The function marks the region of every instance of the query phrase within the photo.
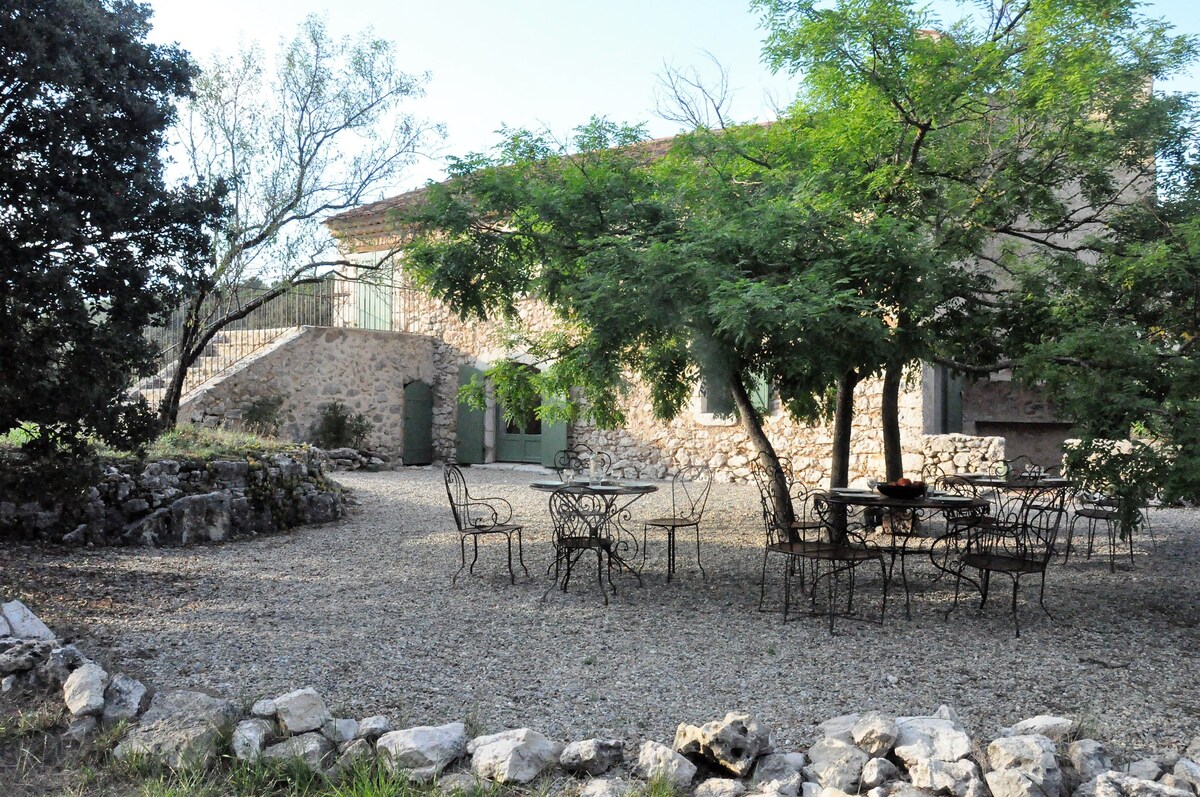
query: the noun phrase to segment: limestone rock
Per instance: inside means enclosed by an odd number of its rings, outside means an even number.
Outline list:
[[[694,792],[695,797],[741,797],[746,791],[746,785],[741,781],[736,779],[722,778],[710,778],[697,786]]]
[[[261,755],[265,760],[300,760],[315,772],[325,769],[333,752],[333,745],[319,732],[307,732],[290,738],[266,748]]]
[[[108,674],[103,668],[93,662],[88,662],[71,673],[63,687],[64,702],[74,716],[98,716],[103,711],[105,703],[105,690]]]
[[[1085,782],[1094,779],[1105,772],[1113,769],[1112,761],[1106,748],[1099,742],[1089,739],[1072,742],[1068,748],[1068,756],[1072,764],[1078,773],[1081,780]]]
[[[159,759],[173,768],[204,764],[218,756],[217,746],[222,730],[233,722],[237,715],[236,708],[228,701],[197,692],[179,690],[159,692],[152,700],[150,707],[142,717],[139,725],[131,729],[113,752],[120,761],[135,755],[144,755]]]
[[[1193,738],[1184,752],[1183,757],[1187,758],[1193,761],[1200,762],[1200,736],[1198,736]]]
[[[49,689],[55,689],[62,686],[73,671],[87,661],[85,657],[74,644],[50,648],[48,658],[36,667],[38,680]]]
[[[369,741],[360,738],[352,740],[341,750],[336,766],[340,769],[347,769],[351,768],[361,761],[369,759],[375,756],[375,750]]]
[[[365,739],[373,742],[383,735],[392,731],[393,729],[391,722],[387,717],[380,715],[374,715],[360,720],[358,728],[357,738]]]
[[[294,735],[317,730],[333,718],[322,697],[312,688],[303,688],[275,698],[276,714],[285,734]]]
[[[484,787],[481,781],[470,772],[455,772],[438,779],[436,792],[443,797],[456,797],[456,795],[472,795]]]
[[[685,756],[702,758],[740,777],[744,777],[749,774],[758,756],[770,750],[770,731],[750,714],[730,712],[722,720],[709,722],[699,727],[681,723],[677,729],[674,745],[675,751]]]
[[[696,766],[689,760],[662,744],[652,741],[644,741],[640,749],[638,759],[634,767],[635,774],[646,780],[660,777],[677,787],[683,789],[688,787],[697,771]]]
[[[251,717],[270,720],[274,720],[277,713],[277,709],[275,701],[269,698],[264,698],[255,702],[251,708],[250,713]]]
[[[28,671],[38,667],[48,660],[55,645],[54,641],[46,640],[23,640],[14,642],[0,653],[0,676]]]
[[[853,745],[835,738],[827,737],[811,747],[808,752],[811,763],[805,770],[805,774],[808,778],[816,781],[824,788],[831,788],[850,793],[857,793],[863,768],[869,759],[868,755]]]
[[[3,638],[12,636],[12,630],[6,619],[4,619],[3,615],[0,615],[0,638]]]
[[[967,733],[960,728],[954,720],[940,717],[901,717],[896,719],[897,729],[897,739],[893,749],[896,756],[908,766],[921,759],[930,759],[946,761],[956,761],[969,755],[971,751],[971,740]]]
[[[1177,778],[1190,784],[1194,791],[1200,791],[1200,764],[1193,760],[1188,758],[1181,758],[1175,765],[1172,774]]]
[[[419,726],[403,730],[387,732],[378,738],[377,749],[386,765],[393,770],[410,770],[432,768],[437,772],[466,753],[468,740],[464,723],[456,722],[438,726]]]
[[[917,788],[940,795],[953,795],[957,797],[966,797],[973,784],[981,784],[981,777],[978,767],[974,762],[965,759],[952,762],[933,759],[919,759],[909,769],[912,785]]]
[[[877,757],[870,760],[864,765],[861,775],[861,788],[869,790],[883,785],[898,778],[899,774],[899,769],[893,762],[885,758]]]
[[[1050,739],[1042,735],[1021,735],[994,740],[987,748],[988,762],[993,770],[1017,769],[1027,775],[1045,797],[1059,797],[1063,780],[1061,771],[1057,763],[1055,745]]]
[[[853,726],[851,730],[852,742],[870,756],[875,757],[885,756],[890,752],[896,741],[898,730],[895,720],[878,712],[869,712],[861,717]]]
[[[562,751],[562,746],[552,742],[539,732],[526,728],[522,728],[474,738],[469,744],[469,750],[472,754],[472,770],[481,778],[501,783],[527,783],[533,781],[546,768],[557,761]]]
[[[1170,788],[1179,789],[1194,794],[1196,790],[1192,783],[1174,775],[1169,773],[1161,776],[1158,782],[1162,785]]]
[[[624,779],[612,779],[598,778],[590,781],[581,789],[579,797],[628,797],[634,790],[634,784]]]
[[[112,724],[122,721],[134,720],[144,709],[147,703],[147,689],[141,682],[122,673],[113,677],[103,695],[104,702],[102,720],[106,724]]]
[[[1126,772],[1130,775],[1138,779],[1156,781],[1163,773],[1163,769],[1154,759],[1141,759],[1131,763],[1126,768]]]
[[[791,753],[773,753],[760,757],[756,763],[751,781],[753,785],[765,784],[774,781],[786,781],[797,776],[802,776],[804,767],[808,764],[808,759],[803,753],[793,752]]]
[[[1076,792],[1076,797],[1193,797],[1191,792],[1171,787],[1161,783],[1137,778],[1127,773],[1111,771],[1103,774],[1093,780],[1083,784]]]
[[[1036,783],[1025,773],[1017,769],[1005,769],[986,773],[985,778],[988,787],[994,797],[1048,797]]]
[[[7,623],[9,635],[18,639],[53,640],[57,637],[40,619],[19,600],[14,600],[0,605],[0,615]]]
[[[589,739],[570,743],[564,748],[559,760],[560,765],[566,770],[577,774],[581,773],[596,776],[602,774],[623,761],[623,742],[619,740]]]
[[[836,739],[850,744],[854,744],[853,733],[853,728],[860,718],[861,714],[855,713],[831,718],[819,723],[817,727],[823,733],[823,737],[827,739]]]
[[[358,721],[351,718],[334,718],[323,725],[321,731],[329,741],[338,747],[356,738],[358,730]]]
[[[1077,727],[1077,723],[1071,719],[1052,715],[1039,715],[1019,722],[1012,727],[1012,735],[1042,735],[1055,742],[1064,740]]]
[[[99,722],[95,716],[74,716],[70,722],[67,729],[63,732],[63,738],[77,743],[81,743],[96,732],[99,727]]]
[[[231,742],[232,751],[239,761],[253,762],[260,758],[273,731],[272,723],[265,719],[257,717],[239,722],[234,731]]]

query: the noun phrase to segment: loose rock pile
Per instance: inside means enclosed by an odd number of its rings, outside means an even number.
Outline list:
[[[0,495],[0,535],[33,537],[68,544],[120,545],[178,545],[272,532],[297,526],[328,522],[344,515],[346,501],[343,491],[325,478],[326,454],[315,449],[302,449],[290,454],[278,453],[262,459],[203,461],[160,460],[138,468],[132,465],[107,465],[99,483],[89,488],[82,502],[17,502]]]
[[[343,447],[323,451],[324,456],[327,457],[328,471],[350,471],[359,470],[378,471],[392,468],[395,464],[390,457],[378,452]]]
[[[979,744],[960,725],[954,710],[944,705],[932,716],[892,717],[876,712],[838,716],[818,725],[822,738],[803,752],[776,750],[770,729],[750,714],[734,712],[702,725],[680,724],[672,746],[644,740],[628,762],[623,740],[590,738],[561,744],[528,727],[472,737],[462,722],[394,729],[387,717],[345,718],[335,716],[318,692],[308,687],[256,702],[244,719],[231,701],[193,691],[162,691],[148,701],[149,690],[130,676],[109,674],[72,645],[65,645],[21,603],[13,600],[0,610],[0,674],[4,689],[60,689],[72,719],[65,736],[81,741],[101,726],[124,721],[132,724],[113,752],[118,759],[150,755],[173,767],[202,765],[225,753],[225,743],[239,760],[292,759],[334,777],[354,763],[375,758],[390,771],[421,783],[436,779],[445,793],[489,783],[526,784],[545,776],[562,775],[568,790],[589,797],[626,797],[639,780],[662,779],[699,797],[843,797],[860,794],[870,797],[1196,797],[1200,790],[1200,737],[1184,752],[1131,762],[1118,768],[1102,742],[1079,738],[1079,726],[1069,718],[1040,715],[1004,729],[986,745]]]

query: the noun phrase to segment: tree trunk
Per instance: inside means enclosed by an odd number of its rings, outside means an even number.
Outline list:
[[[790,498],[789,475],[784,473],[777,454],[763,429],[761,417],[754,407],[751,399],[739,375],[735,375],[730,381],[731,393],[742,424],[752,443],[758,451],[760,459],[772,475],[773,492],[776,518],[790,525],[796,519]]]
[[[846,487],[848,483],[848,475],[853,412],[854,391],[860,380],[859,374],[853,369],[845,372],[838,380],[837,387],[833,435],[833,447],[831,461],[830,488]]]
[[[899,423],[898,402],[903,369],[903,364],[896,360],[887,362],[884,377],[882,395],[881,418],[886,480],[895,481],[904,475]]]
[[[158,408],[158,418],[161,431],[168,431],[175,428],[184,385],[189,368],[199,356],[199,349],[193,344],[200,332],[202,306],[208,295],[208,290],[200,290],[188,300],[174,372]]]

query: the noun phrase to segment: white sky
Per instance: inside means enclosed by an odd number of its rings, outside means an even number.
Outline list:
[[[621,122],[648,122],[651,137],[672,135],[679,126],[655,117],[655,87],[665,64],[711,71],[705,52],[710,53],[728,70],[734,94],[732,116],[737,122],[773,118],[773,108],[786,105],[797,83],[792,78],[772,75],[760,62],[762,33],[745,0],[447,0],[422,0],[148,0],[154,10],[152,40],[177,43],[202,60],[215,51],[234,51],[240,41],[259,41],[270,52],[281,38],[290,37],[307,13],[325,14],[331,33],[345,36],[372,26],[376,35],[396,41],[400,68],[413,73],[432,72],[426,97],[409,107],[415,114],[446,125],[448,136],[439,155],[461,155],[493,146],[499,126],[547,128],[563,136],[596,114]],[[1200,15],[1193,0],[1158,0],[1145,6],[1148,16],[1166,18],[1182,32],[1200,35]],[[412,168],[384,194],[398,193],[442,176],[442,163],[436,157]],[[1160,89],[1200,92],[1200,68]]]

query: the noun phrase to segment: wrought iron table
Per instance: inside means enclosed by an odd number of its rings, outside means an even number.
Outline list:
[[[853,507],[863,510],[859,522],[864,530],[874,532],[866,536],[868,546],[880,551],[889,558],[886,575],[889,584],[893,577],[896,560],[900,559],[901,577],[905,592],[905,605],[906,617],[911,617],[910,594],[905,560],[911,554],[928,552],[920,542],[934,538],[920,532],[921,522],[931,514],[943,514],[949,519],[968,524],[975,522],[987,513],[990,504],[984,499],[945,493],[930,492],[913,500],[887,497],[875,491],[862,489],[834,489],[824,494],[826,499],[832,506]],[[882,522],[874,523],[867,517],[870,509],[877,510]],[[872,537],[880,541],[876,543],[871,542]]]
[[[611,576],[613,565],[619,570],[629,570],[642,585],[640,574],[620,553],[632,550],[632,556],[638,551],[637,535],[626,525],[632,521],[631,505],[644,496],[659,490],[656,485],[646,482],[607,480],[594,484],[586,479],[574,479],[567,481],[539,481],[532,484],[532,489],[551,494],[551,514],[555,515],[555,498],[559,496],[559,511],[566,510],[576,515],[569,548],[565,550],[559,538],[559,529],[555,530],[556,557],[550,567],[555,569],[555,580],[547,590],[543,597],[557,584],[561,565],[566,565],[561,587],[565,593],[573,561],[586,550],[593,549],[604,552],[608,559],[609,586],[615,591]],[[604,592],[605,602],[609,599]]]

